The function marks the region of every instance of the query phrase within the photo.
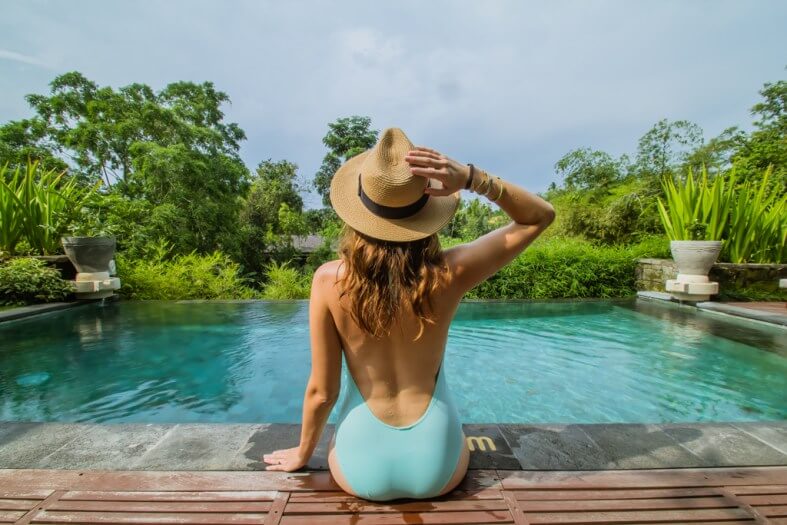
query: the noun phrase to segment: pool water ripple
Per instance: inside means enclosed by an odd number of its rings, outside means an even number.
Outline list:
[[[785,330],[631,300],[609,301],[499,302],[464,302],[450,327],[445,364],[446,379],[465,423],[564,423],[782,420],[787,417],[787,339]],[[0,325],[0,416],[1,420],[96,422],[259,422],[300,423],[303,395],[310,369],[308,301],[238,303],[116,302],[101,308],[88,306]],[[336,408],[328,420],[335,422]]]

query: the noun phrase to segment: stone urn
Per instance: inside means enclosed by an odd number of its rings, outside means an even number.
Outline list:
[[[120,280],[110,275],[116,244],[115,238],[107,236],[97,236],[95,237],[63,237],[61,241],[67,256],[77,270],[76,278],[74,283],[76,296],[81,299],[97,299],[109,297],[120,287]]]
[[[672,298],[683,301],[709,301],[710,295],[718,293],[718,283],[709,281],[708,274],[711,268],[717,259],[722,247],[722,241],[680,240],[672,240],[670,246],[672,255],[677,267],[677,277],[666,281],[665,290],[671,292]]]

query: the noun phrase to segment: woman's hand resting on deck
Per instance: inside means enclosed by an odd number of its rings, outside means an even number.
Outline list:
[[[409,163],[413,174],[437,179],[442,183],[442,188],[433,187],[425,189],[425,193],[441,196],[450,195],[464,188],[469,176],[469,166],[460,163],[430,148],[417,146],[405,156],[405,160]]]
[[[288,449],[282,449],[274,451],[272,453],[263,455],[264,462],[270,464],[265,469],[269,471],[276,470],[280,471],[291,472],[299,469],[306,465],[309,460],[301,458],[299,451],[301,447],[295,447]]]

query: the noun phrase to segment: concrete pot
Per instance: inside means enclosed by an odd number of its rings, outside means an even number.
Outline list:
[[[116,245],[115,237],[102,236],[98,237],[63,237],[61,240],[66,254],[75,267],[78,273],[94,273],[109,272],[109,265],[114,256]]]
[[[61,241],[69,259],[77,270],[76,278],[74,280],[74,292],[78,299],[105,299],[113,295],[115,290],[120,289],[120,279],[111,276],[115,271],[113,261],[115,254],[115,237],[63,237]]]
[[[670,247],[673,258],[677,266],[678,274],[693,275],[702,275],[707,276],[711,268],[716,261],[720,252],[723,241],[674,240],[670,242]]]
[[[677,277],[673,279],[668,279],[665,284],[665,290],[671,293],[671,298],[683,301],[708,301],[711,295],[718,293],[718,283],[709,281],[708,274],[718,257],[722,246],[722,241],[709,241],[675,240],[670,242],[671,252],[677,267]]]

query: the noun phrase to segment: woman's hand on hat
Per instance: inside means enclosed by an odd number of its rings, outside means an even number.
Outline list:
[[[412,174],[438,179],[442,184],[443,188],[431,187],[425,188],[425,193],[440,196],[450,195],[462,189],[465,185],[469,176],[469,166],[458,163],[433,149],[420,146],[416,146],[414,150],[409,151],[405,158],[410,165]]]

